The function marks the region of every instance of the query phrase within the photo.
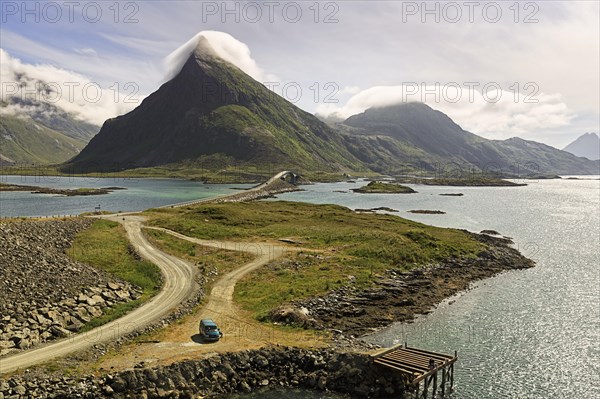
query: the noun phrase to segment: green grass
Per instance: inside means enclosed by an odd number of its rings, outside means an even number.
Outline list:
[[[74,156],[86,145],[86,141],[82,139],[77,139],[69,136],[59,131],[51,129],[28,118],[21,118],[11,115],[3,115],[0,119],[0,148],[2,148],[2,154],[17,163],[56,163],[65,161]]]
[[[213,270],[217,271],[218,275],[222,275],[252,260],[254,256],[247,253],[239,252],[204,246],[180,239],[164,232],[150,229],[144,229],[144,233],[150,242],[161,250],[175,256],[186,260],[197,265],[201,271],[208,271]]]
[[[184,208],[154,210],[146,212],[150,224],[165,227],[189,236],[207,239],[258,240],[266,241],[287,238],[302,242],[302,246],[316,251],[292,255],[286,259],[273,262],[248,276],[238,283],[234,296],[236,301],[260,319],[271,309],[284,302],[321,294],[348,283],[350,275],[355,277],[356,285],[365,287],[372,284],[373,277],[391,268],[409,270],[418,266],[452,257],[475,257],[485,246],[463,231],[429,226],[391,215],[357,213],[338,205],[317,205],[278,201],[247,203],[207,204]]]
[[[130,250],[129,243],[125,231],[121,225],[115,222],[103,220],[96,220],[90,228],[78,234],[72,246],[68,252],[74,259],[98,268],[141,288],[144,292],[139,299],[125,303],[119,304],[109,309],[105,309],[104,314],[97,318],[93,319],[83,327],[82,332],[88,331],[96,327],[107,323],[120,317],[144,303],[158,292],[162,283],[162,279],[160,269],[152,263],[137,259]]]

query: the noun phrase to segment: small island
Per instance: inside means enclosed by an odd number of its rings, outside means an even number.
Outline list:
[[[387,207],[377,207],[375,208],[364,209],[360,208],[355,209],[356,212],[374,212],[378,211],[395,212],[399,212],[398,210]]]
[[[443,196],[453,196],[457,197],[464,196],[464,194],[462,193],[442,193],[438,195]]]
[[[417,193],[412,188],[398,184],[394,183],[387,183],[375,181],[371,181],[370,183],[365,186],[351,190],[358,193],[364,193],[387,194],[404,194]]]
[[[79,196],[102,195],[109,193],[116,190],[123,190],[126,188],[118,187],[94,188],[64,189],[41,187],[35,186],[19,185],[3,183],[0,183],[0,191],[14,192],[15,191],[28,191],[34,194],[54,194],[66,196]]]
[[[410,210],[407,212],[417,214],[445,214],[445,212],[444,211],[436,210]]]

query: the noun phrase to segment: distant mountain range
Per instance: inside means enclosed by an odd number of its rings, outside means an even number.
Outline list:
[[[514,137],[507,140],[489,140],[464,130],[446,115],[421,103],[409,103],[392,106],[370,109],[361,114],[352,116],[338,126],[348,137],[349,147],[352,153],[371,168],[380,172],[397,173],[410,169],[410,165],[417,165],[422,169],[444,173],[467,173],[471,170],[481,170],[509,175],[538,174],[565,174],[572,173],[593,174],[598,172],[599,163],[585,160],[547,145]]]
[[[579,157],[583,157],[592,160],[600,160],[600,140],[599,136],[595,133],[585,133],[574,141],[565,147],[563,150],[573,154]]]
[[[50,104],[35,102],[14,101],[10,104],[5,102],[0,104],[0,164],[56,164],[64,162],[78,154],[98,131],[99,127],[76,119],[71,115]],[[9,105],[15,106],[20,105],[26,107],[28,112],[7,113]]]
[[[177,75],[150,95],[134,110],[124,115],[107,120],[85,148],[79,150],[95,133],[94,127],[76,121],[67,114],[54,111],[36,115],[3,117],[0,126],[3,162],[59,162],[72,158],[63,165],[63,170],[77,172],[110,171],[166,165],[176,166],[182,164],[216,170],[230,166],[280,170],[347,172],[374,171],[391,175],[422,170],[433,173],[471,173],[487,171],[506,175],[599,174],[600,162],[588,160],[543,144],[516,138],[505,140],[489,140],[464,130],[446,115],[418,102],[371,109],[336,124],[327,124],[277,95],[232,64],[220,58],[205,38],[201,37]]]

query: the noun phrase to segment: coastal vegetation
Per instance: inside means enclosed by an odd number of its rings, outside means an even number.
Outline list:
[[[317,205],[279,201],[246,203],[206,204],[183,208],[152,210],[146,212],[150,225],[164,227],[192,237],[204,239],[276,242],[286,241],[300,243],[305,250],[276,261],[245,277],[237,285],[233,298],[245,309],[258,319],[264,318],[269,311],[283,303],[322,294],[351,283],[356,287],[371,287],[374,278],[389,269],[410,270],[429,263],[449,258],[475,258],[486,246],[464,231],[433,227],[391,215],[364,213],[358,213],[338,205]]]

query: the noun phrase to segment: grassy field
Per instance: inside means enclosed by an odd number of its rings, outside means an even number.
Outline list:
[[[300,246],[312,249],[272,263],[249,275],[236,285],[235,300],[260,319],[271,309],[284,302],[324,293],[352,281],[359,286],[368,286],[374,277],[390,268],[408,270],[421,265],[452,257],[473,257],[483,249],[483,245],[462,231],[432,227],[390,215],[357,213],[343,207],[334,205],[317,205],[278,201],[246,203],[207,204],[184,208],[154,210],[146,212],[150,224],[168,228],[189,236],[207,239],[219,239],[270,241],[286,238],[298,242]]]
[[[115,222],[103,220],[96,220],[90,228],[78,234],[71,248],[68,252],[70,256],[77,260],[88,264],[100,269],[142,288],[143,294],[139,299],[122,304],[118,304],[114,308],[106,309],[103,315],[92,320],[83,327],[82,331],[87,331],[118,318],[145,302],[159,291],[162,281],[160,269],[152,263],[137,259],[129,249],[129,244],[125,231],[121,225]]]
[[[222,275],[252,260],[254,256],[242,252],[232,251],[200,245],[184,240],[175,237],[171,235],[160,231],[149,229],[144,229],[144,234],[153,245],[165,252],[186,260],[198,266],[201,272],[205,274],[216,272],[217,275]]]

